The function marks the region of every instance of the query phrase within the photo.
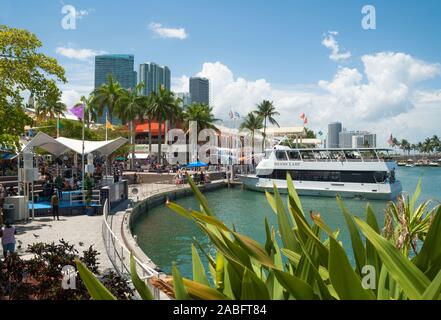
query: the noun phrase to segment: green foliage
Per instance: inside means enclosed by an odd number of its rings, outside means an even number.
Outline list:
[[[54,105],[59,101],[61,94],[60,90],[56,87],[56,81],[66,82],[63,68],[58,64],[56,60],[38,52],[42,44],[35,35],[26,30],[12,28],[0,24],[0,138],[0,146],[14,149],[18,148],[19,138],[24,132],[24,127],[32,123],[31,119],[27,116],[23,110],[23,94],[30,91],[38,105]]]
[[[186,128],[188,129],[190,121],[196,121],[198,125],[198,131],[209,128],[215,128],[214,121],[215,123],[218,119],[215,118],[213,114],[213,108],[207,105],[203,104],[198,104],[194,103],[184,108],[183,118],[185,122]]]
[[[209,238],[222,259],[215,259],[203,251],[209,258],[209,267],[216,272],[215,280],[207,287],[207,276],[203,275],[204,269],[198,257],[196,247],[192,246],[193,262],[193,280],[181,279],[176,267],[173,268],[175,290],[180,290],[177,296],[184,297],[187,291],[193,299],[220,298],[243,299],[342,299],[346,300],[357,299],[367,300],[376,299],[440,299],[441,281],[441,254],[438,243],[441,232],[441,207],[434,208],[438,213],[432,212],[433,222],[427,225],[422,251],[411,260],[379,233],[377,222],[370,206],[366,207],[366,220],[350,215],[340,198],[338,201],[350,232],[352,248],[356,262],[355,268],[351,265],[347,253],[338,240],[338,231],[332,231],[318,214],[311,214],[312,225],[306,220],[300,201],[290,177],[288,175],[288,189],[287,210],[276,187],[274,187],[274,195],[267,193],[268,202],[278,218],[278,233],[274,232],[265,220],[266,239],[265,246],[230,229],[213,215],[207,207],[207,201],[194,184],[191,184],[194,194],[204,210],[200,212],[185,209],[174,203],[167,204],[171,209],[194,222]],[[368,276],[364,268],[369,263],[375,270],[374,281],[363,281]],[[410,215],[414,216],[420,214],[421,205]],[[197,282],[200,286],[197,291],[191,290]],[[418,192],[411,202],[415,204]],[[290,262],[284,264],[282,256]]]

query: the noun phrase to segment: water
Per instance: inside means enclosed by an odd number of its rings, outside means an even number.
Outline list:
[[[166,273],[171,273],[172,262],[175,262],[185,277],[191,277],[191,245],[195,236],[204,246],[210,246],[210,242],[194,223],[178,215],[164,206],[160,206],[151,210],[149,214],[140,218],[134,228],[134,232],[138,237],[138,242],[140,246],[155,263]],[[248,235],[263,244],[265,240],[264,219],[268,218],[270,225],[277,226],[277,219],[269,206],[263,193],[236,189],[223,189],[205,194],[211,207],[218,218],[231,228],[234,223],[238,232]],[[397,174],[403,185],[403,190],[412,194],[415,189],[419,177],[423,176],[423,186],[420,200],[431,199],[441,200],[441,168],[416,168],[400,168]],[[352,261],[352,253],[349,235],[341,212],[334,198],[306,197],[301,197],[302,203],[306,213],[310,210],[320,213],[322,217],[333,230],[340,229],[340,238]],[[344,199],[344,203],[351,213],[363,217],[368,201],[349,199]],[[369,201],[373,208],[379,224],[383,224],[383,214],[386,203],[385,201]],[[178,199],[177,203],[184,207],[198,210],[199,206],[194,197]]]

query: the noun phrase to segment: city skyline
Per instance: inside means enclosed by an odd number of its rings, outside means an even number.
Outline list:
[[[414,141],[440,132],[437,121],[441,114],[441,45],[437,38],[441,30],[441,25],[436,12],[440,12],[441,4],[437,1],[426,1],[425,6],[395,1],[369,1],[376,8],[377,30],[364,30],[361,25],[363,1],[343,1],[339,3],[297,1],[277,4],[246,1],[239,3],[205,4],[203,18],[195,19],[194,7],[200,6],[201,2],[184,3],[173,1],[165,3],[144,3],[132,0],[129,6],[78,1],[70,2],[78,11],[76,30],[64,30],[61,26],[63,3],[55,2],[40,4],[6,0],[0,4],[0,23],[15,27],[28,29],[38,35],[44,44],[42,51],[58,59],[65,68],[69,83],[62,86],[64,102],[71,105],[93,89],[93,59],[95,55],[110,53],[135,54],[135,67],[147,60],[159,62],[172,70],[171,89],[176,92],[188,92],[188,79],[192,76],[207,77],[210,81],[211,102],[216,118],[227,119],[231,108],[238,110],[244,115],[263,99],[273,100],[280,114],[281,125],[300,125],[298,114],[307,112],[310,129],[324,131],[328,123],[338,120],[348,124],[352,127],[377,133],[378,145],[384,147],[390,134]],[[124,23],[110,23],[107,18],[118,15]],[[35,20],[35,11],[45,15],[45,22]],[[228,25],[223,18],[226,14],[230,17]],[[405,23],[418,19],[418,24]],[[241,19],[246,11],[248,20]],[[263,18],[271,23],[262,25]]]

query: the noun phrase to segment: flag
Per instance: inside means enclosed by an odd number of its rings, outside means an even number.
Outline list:
[[[321,132],[320,130],[318,133],[319,136],[322,136],[323,134],[322,130]]]
[[[82,104],[76,104],[75,106],[69,109],[70,112],[81,120],[83,120],[84,114],[84,105]]]
[[[305,120],[306,116],[305,113],[303,113],[300,115],[300,119],[302,120]]]
[[[393,138],[392,134],[391,134],[387,142],[388,142],[388,143],[391,147],[393,144]]]
[[[233,112],[234,111],[230,110],[229,115],[229,116],[232,120],[234,117]]]
[[[107,120],[106,121],[105,128],[108,129],[115,130],[113,125]]]
[[[308,120],[306,116],[303,121],[304,125],[308,124]]]
[[[240,114],[238,112],[234,112],[234,116],[237,120],[238,119],[240,118]]]

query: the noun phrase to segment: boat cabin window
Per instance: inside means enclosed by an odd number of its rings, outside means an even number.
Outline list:
[[[272,150],[266,150],[264,155],[264,159],[269,159],[272,153]]]
[[[286,152],[282,150],[277,150],[276,153],[276,159],[279,160],[283,160],[281,161],[288,160],[287,157]]]
[[[293,161],[300,160],[301,160],[300,155],[300,153],[299,152],[294,150],[289,150],[291,151],[287,151],[287,153],[290,161],[291,160],[295,160]]]
[[[361,159],[362,159],[359,151],[355,150],[345,150],[344,152],[347,160],[350,161],[361,161]]]
[[[376,154],[374,150],[361,150],[360,153],[364,161],[376,160],[378,159]]]
[[[313,151],[309,150],[303,150],[301,151],[300,152],[301,156],[304,161],[316,160],[315,159],[315,157]]]

